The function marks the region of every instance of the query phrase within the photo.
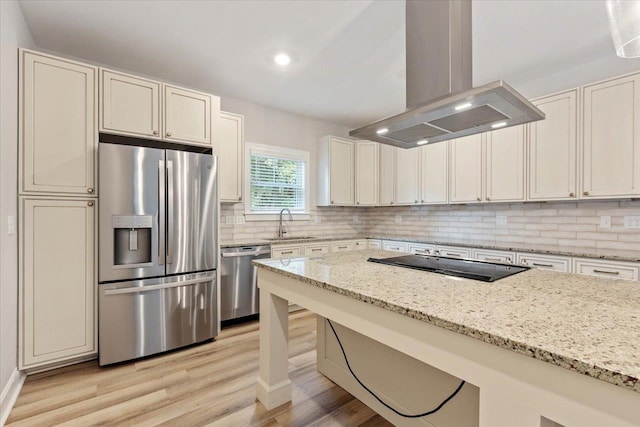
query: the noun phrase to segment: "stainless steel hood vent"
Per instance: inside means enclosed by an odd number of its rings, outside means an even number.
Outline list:
[[[525,98],[507,84],[500,80],[472,89],[471,14],[471,0],[432,1],[406,0],[406,61],[407,69],[406,88],[407,110],[400,114],[386,118],[350,132],[351,136],[409,149],[427,143],[433,143],[544,119],[545,115]]]

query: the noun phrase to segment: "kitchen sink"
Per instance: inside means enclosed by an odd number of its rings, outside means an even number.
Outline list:
[[[291,236],[290,237],[286,237],[268,238],[264,240],[271,241],[277,241],[296,240],[310,240],[315,239],[318,237],[310,236],[303,236],[299,237]]]

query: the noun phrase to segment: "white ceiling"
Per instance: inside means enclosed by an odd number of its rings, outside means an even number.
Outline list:
[[[404,110],[404,2],[395,0],[357,1],[23,1],[21,7],[38,47],[51,50],[218,94],[244,99],[284,110],[351,126],[358,126]],[[622,60],[615,56],[609,32],[604,1],[475,0],[473,4],[473,34],[474,86],[502,78],[529,97],[579,85],[596,77],[600,78],[640,69],[640,60]],[[292,53],[295,61],[286,70],[272,63],[273,54],[281,49]]]

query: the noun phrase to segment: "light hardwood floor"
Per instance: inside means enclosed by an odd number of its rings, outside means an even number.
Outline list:
[[[258,322],[245,323],[224,330],[214,342],[152,358],[100,369],[96,360],[28,377],[7,422],[7,426],[42,426],[59,424],[73,426],[101,425],[248,426],[390,426],[388,422],[352,396],[316,371],[315,332],[315,315],[305,311],[290,314],[289,348],[290,376],[293,386],[292,402],[268,412],[255,399],[255,387],[258,369]]]

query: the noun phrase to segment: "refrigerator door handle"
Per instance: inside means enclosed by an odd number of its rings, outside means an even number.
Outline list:
[[[211,282],[213,279],[213,277],[209,277],[205,278],[201,278],[170,283],[161,284],[153,285],[132,287],[116,289],[105,290],[103,295],[114,295],[123,294],[138,293],[171,288],[193,285],[201,283]]]
[[[159,265],[164,265],[165,249],[165,178],[165,161],[161,159],[158,163],[158,235],[158,261]]]
[[[174,206],[174,184],[173,161],[167,160],[167,209],[167,264],[173,264],[173,248],[174,226],[174,220],[173,216]]]

